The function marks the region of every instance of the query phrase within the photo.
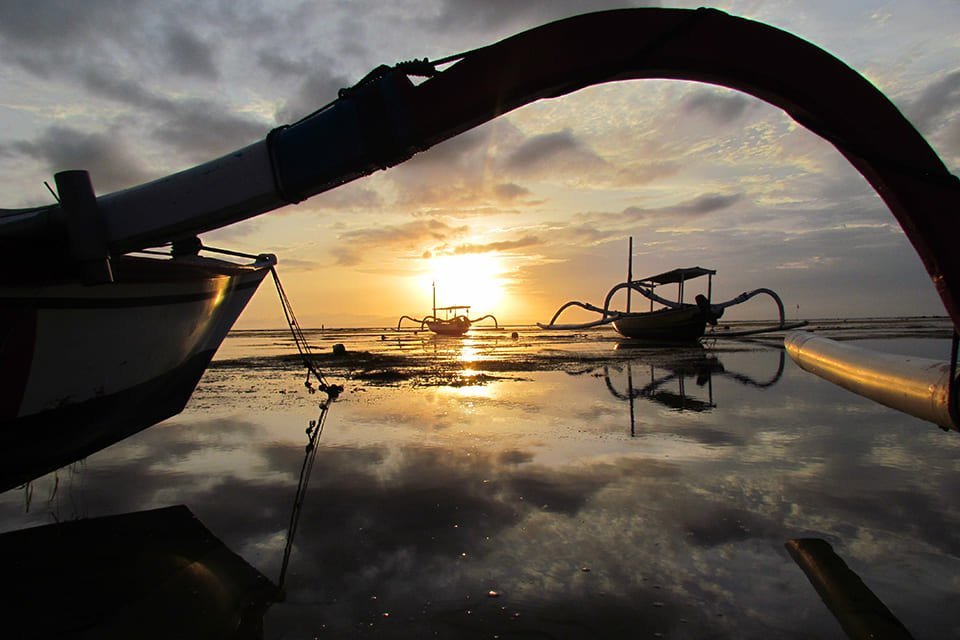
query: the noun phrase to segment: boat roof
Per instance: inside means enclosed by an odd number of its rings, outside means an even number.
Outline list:
[[[716,274],[716,270],[695,266],[697,267],[679,268],[656,275],[640,279],[640,281],[660,285],[664,284],[677,283],[706,275],[712,275]]]
[[[438,311],[449,311],[461,309],[466,309],[466,310],[470,309],[470,306],[458,305],[459,306],[454,306],[438,307],[434,308]]]

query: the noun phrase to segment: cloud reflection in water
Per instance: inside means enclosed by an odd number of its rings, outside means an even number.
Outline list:
[[[760,389],[712,367],[713,407],[701,412],[667,408],[652,395],[635,397],[633,436],[627,402],[609,391],[601,368],[585,367],[581,376],[555,371],[523,371],[524,378],[489,382],[489,396],[435,388],[366,387],[335,404],[318,453],[287,577],[287,601],[272,606],[265,618],[266,637],[299,637],[322,632],[346,635],[473,637],[545,634],[555,637],[633,637],[662,632],[664,637],[839,637],[840,629],[782,546],[790,537],[825,537],[917,637],[942,636],[952,633],[951,608],[941,606],[958,591],[960,500],[948,491],[959,449],[956,438],[825,384],[788,364],[777,384]],[[90,458],[77,480],[86,514],[114,513],[174,503],[185,503],[224,543],[270,577],[278,570],[309,417],[292,402],[273,412],[243,406],[245,398],[222,394],[219,401],[146,431]],[[766,380],[776,369],[780,351],[753,348],[714,352],[723,370]],[[637,371],[650,364],[636,353],[608,365],[607,374],[622,397],[627,365]],[[0,503],[0,516],[7,529],[23,519],[19,497],[8,493]],[[685,391],[702,394],[705,387],[690,379]]]

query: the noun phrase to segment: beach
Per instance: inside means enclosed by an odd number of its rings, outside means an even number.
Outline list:
[[[960,500],[950,488],[960,466],[960,436],[862,398],[800,370],[783,352],[781,336],[745,340],[705,339],[701,345],[665,348],[629,343],[608,329],[547,332],[529,326],[473,329],[464,339],[382,328],[309,330],[307,336],[323,376],[345,389],[330,406],[314,448],[305,447],[324,395],[305,388],[306,371],[285,331],[233,331],[228,337],[183,412],[69,466],[0,495],[0,532],[184,504],[223,545],[273,582],[278,583],[294,507],[299,510],[281,601],[271,603],[261,618],[264,638],[363,637],[547,637],[782,638],[843,637],[842,629],[785,546],[791,539],[824,539],[915,637],[958,637],[951,603],[960,589]],[[809,328],[824,335],[891,352],[948,360],[952,325],[944,318],[817,320]],[[311,474],[295,506],[301,469],[312,455]],[[75,583],[50,586],[65,598],[84,583],[81,575]]]

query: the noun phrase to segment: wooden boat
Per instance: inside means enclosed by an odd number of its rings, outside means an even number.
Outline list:
[[[433,313],[419,320],[407,315],[401,316],[395,329],[399,330],[404,319],[420,323],[420,329],[427,328],[438,335],[458,337],[468,332],[472,325],[488,318],[492,319],[496,328],[500,328],[496,319],[491,313],[476,319],[470,319],[467,315],[471,306],[459,305],[440,307],[436,307],[436,286],[433,282]]]
[[[434,308],[433,319],[424,319],[424,324],[433,332],[441,335],[456,336],[460,336],[466,333],[471,327],[473,323],[466,314],[469,310],[470,306],[451,306],[445,307]],[[437,316],[437,312],[442,312],[444,315],[443,319]],[[463,310],[465,314],[458,314],[458,310]]]
[[[107,445],[118,431],[128,435],[181,411],[217,349],[276,259],[266,254],[244,264],[196,255],[192,256],[122,255],[112,260],[113,284],[89,287],[70,274],[55,269],[18,274],[18,278],[0,276],[0,304],[4,321],[0,355],[4,368],[4,383],[0,388],[0,447],[7,464],[3,476],[23,480],[37,474],[20,476],[16,469],[40,452],[64,451],[63,458],[46,456],[51,470]]]
[[[711,301],[713,280],[716,270],[699,267],[679,268],[637,280],[632,278],[632,237],[629,241],[627,280],[612,287],[607,294],[602,307],[578,301],[569,301],[559,308],[549,323],[538,323],[539,328],[557,330],[572,330],[594,327],[612,323],[614,327],[622,336],[636,340],[663,343],[689,343],[699,341],[705,334],[707,324],[716,325],[726,308],[742,303],[760,294],[770,295],[776,303],[779,315],[779,324],[768,328],[751,330],[751,334],[792,328],[803,326],[806,322],[786,323],[783,302],[773,290],[762,288],[743,293],[728,301],[717,303]],[[578,307],[601,315],[599,320],[573,324],[557,324],[558,317],[569,307]],[[685,286],[689,281],[705,276],[707,280],[706,294],[696,294],[694,303],[684,302]],[[650,310],[643,312],[631,311],[631,294],[634,290],[650,300]],[[626,289],[626,312],[610,309],[614,294]],[[668,299],[655,292],[659,286],[677,284],[677,295],[675,300]],[[654,303],[661,304],[660,308],[654,310]],[[724,332],[728,336],[743,334]]]
[[[681,308],[667,308],[640,314],[625,314],[613,321],[614,328],[625,337],[641,340],[692,342],[699,340],[704,334],[707,323],[712,320],[704,310],[695,306],[686,306]]]

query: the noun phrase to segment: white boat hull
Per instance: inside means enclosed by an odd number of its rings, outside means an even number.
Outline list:
[[[76,282],[0,286],[0,364],[5,382],[0,388],[0,449],[5,466],[2,476],[9,474],[12,454],[18,451],[34,459],[53,449],[62,449],[67,460],[57,460],[58,466],[88,454],[83,451],[106,445],[182,411],[215,352],[276,259],[268,255],[249,267],[205,258],[176,259],[124,258],[117,263],[117,283],[88,287]]]

